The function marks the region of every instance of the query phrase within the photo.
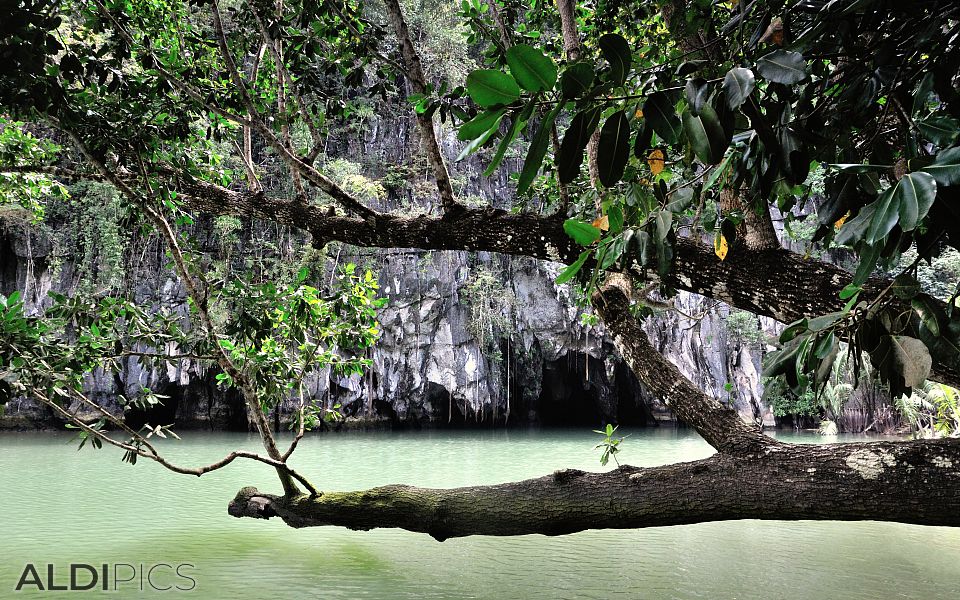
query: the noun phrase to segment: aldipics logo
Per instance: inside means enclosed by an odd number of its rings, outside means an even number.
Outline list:
[[[191,575],[195,569],[195,565],[188,563],[171,564],[167,563],[139,564],[118,563],[94,565],[83,563],[73,563],[68,565],[40,564],[26,563],[14,591],[151,591],[178,591],[187,592],[196,589],[198,583]]]

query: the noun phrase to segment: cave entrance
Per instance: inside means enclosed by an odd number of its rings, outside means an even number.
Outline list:
[[[180,401],[180,386],[166,386],[161,394],[169,397],[160,399],[158,403],[146,408],[129,408],[124,413],[124,421],[131,429],[138,430],[148,423],[153,426],[175,424]]]
[[[615,421],[615,414],[611,414],[610,397],[611,387],[607,384],[602,362],[585,354],[570,352],[556,361],[544,361],[541,393],[537,403],[537,417],[540,424],[548,426],[599,427],[606,422]]]
[[[619,424],[634,426],[658,426],[659,423],[653,414],[647,400],[648,396],[633,372],[625,363],[618,362],[615,368],[614,377],[615,390],[617,402],[617,416]]]
[[[608,376],[602,360],[580,353],[571,352],[557,360],[544,362],[541,394],[537,403],[537,418],[541,425],[599,428],[608,423],[630,426],[643,426],[657,424],[643,398],[640,384],[627,366],[621,363],[617,363],[612,380]]]
[[[426,386],[426,405],[431,407],[431,412],[436,424],[442,427],[465,427],[467,422],[462,409],[462,404],[458,402],[456,398],[452,398],[446,387],[434,382],[428,382]]]

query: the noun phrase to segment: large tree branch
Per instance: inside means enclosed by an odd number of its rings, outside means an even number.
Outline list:
[[[878,520],[930,525],[960,526],[960,475],[954,465],[960,464],[960,444],[955,440],[824,445],[780,445],[749,456],[714,455],[708,459],[653,468],[622,467],[606,474],[567,470],[536,479],[498,485],[443,489],[391,486],[347,493],[326,493],[318,497],[281,498],[244,487],[230,504],[229,511],[234,517],[280,518],[292,527],[332,525],[364,530],[388,526],[426,533],[439,540],[472,535],[566,534],[588,529],[651,527],[739,519]]]
[[[608,282],[592,296],[592,304],[610,334],[619,353],[637,377],[651,392],[670,406],[680,420],[692,427],[709,443],[719,451],[734,454],[750,453],[778,444],[775,440],[762,434],[757,427],[746,424],[736,412],[703,392],[685,377],[678,368],[653,347],[639,322],[630,311],[630,301],[628,297],[632,292],[628,278],[622,276],[608,277]]]
[[[256,192],[238,192],[204,182],[181,185],[181,191],[192,209],[215,215],[231,215],[260,218],[310,231],[318,244],[337,241],[363,247],[420,248],[426,250],[486,251],[523,256],[569,264],[576,260],[583,248],[575,244],[563,230],[563,217],[511,212],[491,208],[475,209],[462,208],[442,217],[426,216],[410,217],[379,213],[363,219],[329,214],[324,207],[272,197]],[[756,250],[737,248],[722,261],[715,256],[712,247],[690,238],[678,238],[674,247],[675,265],[666,282],[674,288],[722,301],[734,307],[786,323],[841,310],[845,303],[838,294],[852,279],[852,275],[840,267],[781,249]],[[960,370],[955,363],[937,358],[929,378],[960,388]],[[0,172],[43,172],[67,178],[85,177],[73,171],[43,166],[30,167],[0,166]],[[891,284],[889,279],[873,278],[864,284],[860,299],[870,302]],[[911,311],[908,303],[892,299],[898,309]],[[634,272],[637,277],[656,278],[652,273]]]
[[[239,193],[203,182],[183,187],[192,208],[214,214],[230,214],[267,219],[310,231],[320,244],[336,241],[364,247],[393,247],[441,250],[486,251],[525,256],[568,264],[576,260],[583,248],[575,244],[563,230],[563,217],[511,212],[491,208],[475,209],[462,208],[443,217],[424,216],[410,217],[382,213],[363,219],[330,215],[320,207],[268,197],[262,194]],[[838,266],[804,257],[788,250],[735,248],[722,262],[715,255],[712,247],[691,238],[678,238],[674,247],[675,265],[665,283],[677,289],[723,301],[734,307],[786,323],[842,310],[845,303],[838,295],[852,279],[852,275]],[[937,359],[930,378],[960,388],[960,371],[955,363]],[[868,302],[878,297],[890,284],[889,280],[874,277],[865,283],[859,298]],[[653,280],[656,274],[634,269],[632,275]],[[910,312],[909,303],[891,298],[897,309]]]

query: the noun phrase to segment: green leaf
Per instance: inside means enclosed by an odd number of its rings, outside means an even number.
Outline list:
[[[513,116],[512,124],[506,136],[501,140],[493,159],[484,172],[485,177],[491,176],[501,164],[506,152],[520,131],[527,122],[536,105],[536,102],[529,102],[523,111]]]
[[[784,344],[792,340],[800,334],[809,330],[809,319],[804,318],[789,325],[781,334],[779,338],[780,343]]]
[[[960,147],[955,147],[939,152],[933,163],[921,169],[921,171],[931,174],[939,185],[945,186],[956,185],[960,184]]]
[[[877,201],[863,207],[855,217],[846,221],[837,234],[835,238],[835,242],[840,245],[854,246],[862,240],[866,238],[872,220],[877,207]]]
[[[617,183],[622,176],[629,157],[630,125],[624,111],[619,111],[608,117],[601,130],[597,158],[598,175],[601,183],[606,187],[611,187]]]
[[[651,238],[647,231],[640,230],[635,233],[636,246],[639,254],[639,261],[642,266],[648,266],[653,258],[653,246]]]
[[[793,368],[800,348],[799,344],[794,343],[787,346],[780,350],[768,354],[763,360],[764,366],[762,373],[762,377],[772,377],[784,374]]]
[[[757,70],[760,75],[769,81],[789,85],[799,83],[807,77],[805,60],[800,53],[780,49],[761,57],[757,62]]]
[[[751,69],[740,67],[736,67],[729,70],[725,76],[722,86],[726,98],[727,106],[732,110],[738,109],[750,95],[755,87],[755,77]]]
[[[932,116],[917,123],[917,126],[923,136],[941,147],[946,146],[954,142],[960,133],[960,125],[956,119],[946,116]]]
[[[712,106],[708,104],[701,107],[699,115],[694,115],[689,109],[683,113],[683,127],[687,137],[697,157],[706,164],[715,164],[721,161],[729,143],[718,117]]]
[[[656,221],[657,235],[660,240],[665,240],[671,229],[672,223],[673,213],[668,210],[661,210],[657,212]]]
[[[870,205],[874,207],[873,213],[864,239],[867,244],[875,244],[886,237],[896,224],[899,219],[899,212],[897,203],[894,202],[894,188],[889,188],[879,196],[877,200]]]
[[[494,123],[502,117],[506,110],[505,107],[497,110],[489,110],[480,113],[472,119],[461,125],[457,137],[461,141],[472,140],[487,132]]]
[[[688,80],[685,86],[685,95],[688,103],[689,109],[696,116],[705,103],[709,92],[709,87],[704,79],[700,78],[694,78]]]
[[[870,276],[876,267],[882,248],[883,244],[861,244],[858,251],[860,261],[854,274],[852,285],[861,286]]]
[[[459,161],[464,159],[478,148],[482,146],[494,135],[498,132],[503,115],[501,114],[493,123],[487,132],[475,139],[465,146],[455,160]]]
[[[835,324],[843,317],[844,312],[834,312],[808,319],[808,328],[812,331],[821,331],[833,326]]]
[[[601,112],[599,108],[593,107],[578,112],[573,118],[569,127],[566,131],[556,158],[559,183],[566,184],[573,182],[579,174],[580,167],[583,161],[585,149],[593,132],[598,125]]]
[[[683,213],[693,202],[695,195],[694,191],[691,187],[677,188],[672,194],[672,200],[666,205],[666,209],[675,214]]]
[[[554,282],[558,285],[561,285],[567,282],[575,276],[580,271],[591,253],[592,251],[588,250],[581,253],[576,261],[562,270]]]
[[[681,130],[680,121],[676,114],[675,103],[667,93],[660,91],[650,95],[645,102],[643,110],[645,119],[662,140],[668,144],[674,144],[678,141]]]
[[[614,204],[608,208],[607,213],[610,233],[618,233],[623,230],[624,218],[623,211],[620,204]]]
[[[568,66],[560,77],[560,86],[563,97],[569,99],[574,99],[580,97],[592,85],[594,78],[594,66],[586,62],[578,62]]]
[[[600,239],[601,231],[592,225],[575,219],[567,219],[564,223],[563,227],[565,232],[578,244],[582,246],[588,246]]]
[[[522,195],[527,191],[538,173],[548,147],[550,137],[556,117],[564,103],[560,102],[548,113],[540,124],[539,128],[530,145],[519,176],[517,194]]]
[[[935,337],[941,336],[941,328],[940,324],[946,322],[946,316],[944,312],[940,307],[936,300],[926,295],[921,295],[911,299],[911,306],[917,314],[923,326]]]
[[[862,287],[849,284],[842,289],[839,294],[839,299],[846,300],[855,296],[862,291]]]
[[[623,84],[630,69],[632,61],[632,56],[626,39],[617,34],[605,34],[598,41],[598,45],[603,56],[610,65],[611,69],[610,76],[610,80],[619,85]]]
[[[524,89],[533,93],[552,90],[557,81],[558,71],[556,64],[539,50],[528,45],[519,44],[507,49],[506,58],[511,73],[518,84]]]
[[[932,363],[932,359],[928,348],[921,340],[907,336],[889,336],[891,344],[893,365],[897,368],[904,380],[906,386],[912,388],[921,386],[929,375]]]
[[[917,172],[905,175],[899,180],[894,188],[892,202],[899,210],[899,224],[902,230],[906,232],[914,230],[919,222],[926,216],[936,197],[936,182],[930,173]]]
[[[514,78],[507,74],[497,70],[482,69],[471,72],[467,78],[467,91],[471,98],[480,106],[487,107],[504,104],[509,104],[519,99],[520,89]]]

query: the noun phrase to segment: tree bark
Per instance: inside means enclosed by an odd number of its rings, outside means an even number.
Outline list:
[[[432,115],[417,113],[416,118],[424,151],[431,165],[438,190],[442,206],[445,211],[452,210],[456,203],[448,171],[436,135]],[[408,77],[415,93],[427,94],[427,84],[420,57],[414,46],[398,0],[385,0],[387,13],[401,46],[401,52]]]
[[[741,454],[777,445],[776,441],[762,434],[757,426],[747,424],[733,409],[723,405],[716,399],[706,394],[686,378],[677,367],[653,347],[639,322],[630,311],[630,282],[625,276],[609,277],[607,284],[593,295],[592,304],[609,332],[620,355],[647,389],[671,408],[679,419],[696,430],[712,446],[723,452]]]
[[[540,478],[498,485],[446,489],[388,486],[362,491],[284,498],[244,488],[229,505],[230,515],[265,519],[278,517],[292,527],[333,525],[362,530],[384,527],[427,533],[438,540],[473,535],[567,534],[588,529],[652,527],[738,519],[877,520],[929,525],[960,526],[960,447],[954,440],[823,445],[776,445],[745,456],[718,454],[704,460],[651,468],[621,467],[605,474],[565,470]]]

